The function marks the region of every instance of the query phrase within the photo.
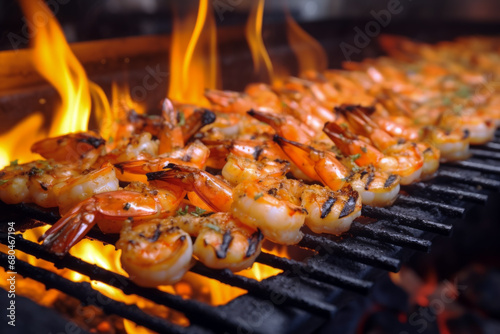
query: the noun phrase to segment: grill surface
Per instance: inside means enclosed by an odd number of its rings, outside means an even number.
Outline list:
[[[18,260],[15,267],[20,275],[32,278],[46,285],[47,289],[54,288],[79,299],[82,303],[96,305],[108,313],[115,314],[158,332],[173,333],[209,333],[221,331],[251,333],[300,333],[311,332],[327,319],[335,317],[337,310],[354,298],[358,298],[369,291],[377,277],[387,271],[397,272],[402,264],[416,251],[429,251],[433,237],[437,234],[448,235],[452,229],[452,218],[459,218],[474,205],[487,203],[488,193],[500,189],[500,132],[495,142],[473,149],[473,158],[463,162],[444,164],[434,180],[404,187],[401,195],[394,205],[388,208],[363,207],[363,216],[354,223],[350,231],[339,237],[313,234],[307,231],[302,241],[296,246],[313,250],[315,255],[300,261],[280,257],[264,252],[257,258],[257,262],[281,269],[283,273],[260,282],[225,270],[212,270],[198,263],[192,268],[193,272],[248,291],[246,295],[241,296],[223,306],[215,307],[154,289],[139,287],[125,277],[81,260],[70,255],[60,258],[46,251],[40,245],[26,240],[20,235],[16,235],[16,249],[54,263],[58,267],[64,267],[123,290],[127,294],[135,294],[183,313],[192,323],[187,328],[172,324],[163,319],[149,315],[138,308],[108,298],[91,288],[90,284],[72,282],[53,273]],[[52,212],[27,205],[4,206],[0,210],[22,217],[27,221],[33,219],[53,224],[59,217]],[[104,235],[94,228],[87,237],[107,243],[115,243],[116,236]],[[0,252],[0,266],[7,267],[7,255]],[[6,233],[0,233],[0,241],[6,244]]]

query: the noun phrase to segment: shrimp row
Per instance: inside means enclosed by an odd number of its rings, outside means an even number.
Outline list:
[[[143,115],[129,110],[114,124],[106,141],[94,132],[75,133],[39,141],[31,149],[45,159],[22,164],[14,162],[0,172],[0,200],[9,204],[30,202],[46,208],[57,207],[62,218],[41,237],[45,247],[57,255],[64,255],[96,225],[104,233],[118,233],[122,266],[136,284],[149,287],[177,282],[197,259],[209,268],[237,271],[250,267],[260,253],[264,238],[276,243],[290,245],[299,243],[307,229],[315,233],[341,234],[348,231],[353,221],[361,215],[362,205],[389,206],[397,199],[401,186],[432,178],[442,162],[465,159],[469,156],[469,147],[487,142],[500,122],[500,99],[494,92],[478,90],[487,73],[499,76],[495,55],[495,41],[473,39],[438,45],[421,45],[396,37],[384,37],[381,45],[393,56],[344,64],[344,70],[329,70],[322,73],[304,72],[300,78],[290,77],[275,85],[251,84],[242,92],[207,90],[205,95],[212,105],[211,110],[164,99],[160,115]],[[479,60],[463,45],[483,50]]]

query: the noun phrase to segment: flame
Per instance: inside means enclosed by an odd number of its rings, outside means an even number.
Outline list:
[[[20,0],[23,11],[29,21],[42,17],[46,20],[45,24],[38,24],[33,32],[34,36],[32,43],[32,61],[37,71],[56,88],[61,98],[61,105],[54,115],[49,133],[50,137],[72,132],[86,131],[90,114],[91,100],[89,90],[89,84],[84,70],[67,43],[61,28],[59,24],[48,7],[41,1]]]
[[[32,61],[36,70],[51,84],[55,87],[61,98],[61,104],[52,116],[52,122],[48,131],[43,127],[44,117],[40,112],[34,112],[20,122],[11,130],[0,136],[0,143],[4,143],[0,148],[0,168],[8,165],[10,160],[17,159],[22,163],[41,158],[40,156],[30,152],[30,148],[33,143],[48,136],[55,136],[67,133],[87,130],[89,117],[92,104],[96,113],[109,113],[109,104],[105,95],[101,88],[88,80],[83,68],[71,50],[58,23],[50,10],[43,1],[20,0],[23,11],[28,21],[32,21],[36,23],[28,26],[34,27],[31,53]],[[44,104],[46,99],[40,99],[40,104]],[[105,125],[100,130],[105,132]]]
[[[215,280],[203,277],[199,277],[201,281],[208,285],[211,293],[211,304],[216,306],[219,305],[223,305],[235,298],[247,292],[247,291],[221,283]],[[239,272],[236,274],[261,281],[269,277],[274,276],[282,272],[282,270],[259,263],[255,262],[251,268]],[[287,247],[280,245],[273,245],[273,249],[265,251],[268,253],[283,257],[288,257]]]
[[[34,139],[36,141],[45,138],[45,133],[41,131],[44,118],[40,112],[36,112],[31,114],[17,124],[8,132],[0,136],[0,143],[4,143],[0,147],[0,168],[7,166],[15,155],[16,159],[18,159],[19,163],[22,163],[41,158],[38,154],[31,153],[30,149],[32,142],[31,140],[26,140],[26,138]]]
[[[265,0],[260,0],[252,2],[252,7],[247,22],[245,32],[250,49],[253,61],[255,74],[257,75],[260,80],[267,81],[263,77],[272,82],[274,78],[273,70],[273,66],[264,44],[262,37],[262,27],[264,7]]]
[[[285,13],[287,29],[287,35],[288,41],[299,63],[299,73],[302,74],[307,71],[324,72],[327,68],[327,58],[326,53],[321,44],[304,30],[300,26],[293,18],[289,11],[288,7],[285,8]]]
[[[200,0],[197,14],[193,11],[188,11],[187,15],[182,15],[180,6],[174,3],[174,14],[172,40],[170,56],[170,76],[168,97],[176,101],[204,106],[210,106],[204,95],[205,88],[213,89],[217,88],[218,82],[218,73],[216,28],[214,16],[212,9],[207,0]]]

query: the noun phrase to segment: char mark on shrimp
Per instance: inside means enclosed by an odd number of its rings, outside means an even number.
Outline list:
[[[393,174],[391,174],[387,179],[384,184],[384,188],[387,188],[391,186],[397,179],[397,175]]]
[[[250,257],[255,254],[255,253],[258,249],[258,245],[259,245],[263,238],[263,234],[261,233],[260,229],[256,229],[258,230],[252,234],[248,239],[248,243],[249,245],[246,252],[245,257]]]
[[[222,242],[218,248],[216,250],[216,255],[218,259],[225,259],[227,255],[227,252],[231,243],[233,239],[233,237],[230,230],[229,230],[224,233],[223,237]]]
[[[336,201],[336,198],[332,196],[329,196],[328,198],[323,204],[321,208],[321,219],[323,219],[328,216],[328,215],[331,211]]]
[[[356,204],[359,194],[356,192],[353,191],[349,193],[349,198],[346,202],[339,216],[339,218],[342,218],[349,215],[354,211],[356,207]]]

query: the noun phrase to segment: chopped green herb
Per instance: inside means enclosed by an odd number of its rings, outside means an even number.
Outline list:
[[[283,100],[281,103],[281,104],[283,108],[286,108],[288,106],[287,103],[286,104]]]
[[[348,129],[348,125],[345,123],[341,123],[340,126],[345,129]]]
[[[350,159],[354,161],[355,160],[359,159],[361,156],[361,155],[359,152],[358,154],[352,155],[351,154]]]
[[[255,193],[254,200],[257,200],[263,196],[263,194],[261,193],[257,193],[256,195]]]
[[[13,166],[18,166],[18,159],[14,160],[10,162],[10,166],[15,167]]]
[[[467,98],[470,97],[471,93],[471,91],[469,87],[465,86],[461,86],[456,92],[456,95],[463,98]]]
[[[352,172],[356,173],[362,170],[362,168],[357,166],[357,165],[351,168]]]
[[[5,184],[11,180],[8,179],[6,180],[0,180],[0,186]]]
[[[452,102],[450,98],[448,97],[444,97],[442,101],[442,105],[444,106],[448,106],[452,104]]]
[[[182,208],[180,208],[180,209],[176,211],[177,215],[183,216],[187,214],[188,212],[189,207],[187,204],[184,209]]]
[[[191,215],[198,217],[205,213],[207,211],[201,208],[197,207],[196,206],[195,211],[191,212]]]
[[[123,208],[125,210],[129,210],[131,206],[131,204],[127,202],[127,204],[126,202]]]
[[[108,140],[108,144],[109,144],[113,143],[114,139],[111,135]]]
[[[367,148],[365,147],[361,147],[361,149],[363,153],[367,153]]]
[[[463,105],[456,105],[454,106],[453,106],[452,110],[454,114],[460,116],[463,109]]]
[[[183,112],[181,111],[179,111],[178,114],[178,125],[180,126],[184,126],[185,124],[185,116]]]
[[[208,222],[205,226],[216,231],[217,232],[221,232],[221,229],[217,226],[213,224],[209,223]]]

